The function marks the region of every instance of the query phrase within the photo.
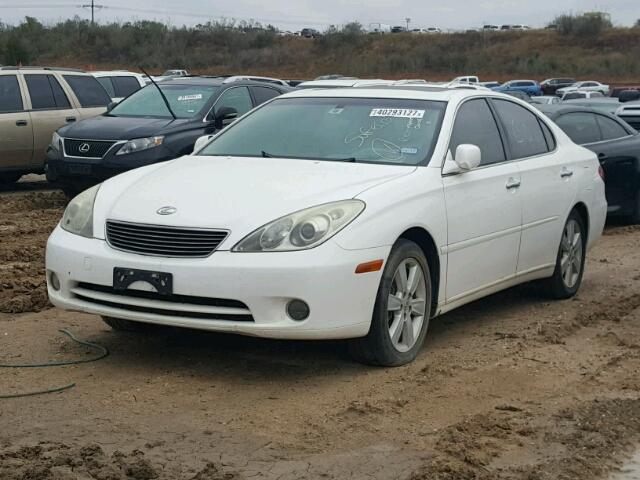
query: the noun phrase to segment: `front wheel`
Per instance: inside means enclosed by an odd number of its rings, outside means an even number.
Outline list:
[[[569,216],[564,228],[557,256],[556,264],[553,276],[543,281],[543,285],[550,297],[557,299],[565,299],[573,297],[579,289],[583,276],[586,253],[586,229],[582,218],[574,209]]]
[[[367,364],[383,366],[399,366],[413,361],[422,347],[426,335],[431,311],[432,287],[429,265],[421,248],[413,242],[401,239],[393,248],[387,261],[382,277],[375,304],[370,330],[366,337],[352,340],[349,345],[351,354],[356,360]]]

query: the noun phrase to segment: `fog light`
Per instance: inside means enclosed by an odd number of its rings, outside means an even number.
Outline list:
[[[304,301],[300,300],[292,300],[287,304],[286,311],[290,318],[296,321],[302,321],[307,319],[310,313],[310,309],[308,305]]]
[[[49,279],[50,286],[51,286],[53,290],[58,291],[60,290],[60,282],[58,277],[56,273],[52,272],[50,272]]]

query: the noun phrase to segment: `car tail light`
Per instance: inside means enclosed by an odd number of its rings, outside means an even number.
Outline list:
[[[603,167],[600,165],[598,169],[598,173],[602,180],[604,181],[605,179],[605,173]]]

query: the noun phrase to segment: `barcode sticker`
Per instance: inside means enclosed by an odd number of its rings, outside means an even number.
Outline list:
[[[404,118],[408,118],[423,119],[426,110],[412,109],[396,109],[382,108],[372,109],[369,117],[381,117]]]

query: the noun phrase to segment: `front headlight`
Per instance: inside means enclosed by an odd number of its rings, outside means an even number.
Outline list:
[[[164,141],[164,136],[155,136],[153,137],[143,138],[131,140],[124,144],[120,150],[115,155],[121,155],[133,153],[140,151],[146,150],[152,148],[162,145]]]
[[[60,225],[65,231],[88,238],[93,238],[93,211],[95,199],[101,184],[99,184],[89,189],[84,191],[75,197],[68,205],[63,215]]]
[[[57,132],[54,132],[52,136],[51,143],[51,147],[58,151],[60,151],[60,147],[62,142],[62,138],[60,136]]]
[[[353,221],[365,209],[365,203],[359,200],[346,200],[321,205],[296,212],[276,220],[258,229],[239,242],[232,250],[236,252],[251,252],[292,251],[309,249],[317,246],[329,239]]]

